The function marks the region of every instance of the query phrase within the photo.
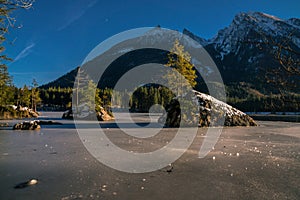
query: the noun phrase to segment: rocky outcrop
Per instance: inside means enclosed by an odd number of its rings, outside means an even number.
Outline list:
[[[97,116],[98,121],[107,121],[115,119],[110,115],[108,113],[104,108],[99,106],[96,113],[96,118]],[[82,112],[80,116],[77,117],[83,120],[91,120],[95,119],[91,116],[95,114],[95,112],[91,112],[90,111],[86,112]],[[72,119],[74,118],[73,114],[72,109],[71,109],[64,112],[62,118],[65,119]]]
[[[31,109],[27,108],[28,107],[14,106],[13,105],[11,106],[0,107],[0,119],[13,119],[30,118],[36,118],[40,115],[39,114]]]
[[[37,130],[41,128],[37,121],[26,121],[24,122],[15,124],[13,127],[13,130]]]
[[[49,120],[49,121],[38,120],[34,120],[32,121],[26,121],[19,123],[18,123],[13,126],[13,130],[37,130],[41,128],[40,124],[41,125],[62,125],[62,123]]]
[[[195,125],[195,120],[197,120],[197,124],[199,127],[218,126],[257,126],[257,123],[249,116],[243,112],[221,101],[220,101],[209,95],[194,91],[199,108],[199,113],[191,114],[192,118],[190,117],[181,116],[180,111],[180,106],[177,100],[173,99],[166,109],[167,112],[159,119],[160,124],[161,123],[165,122],[165,126],[170,127],[178,127],[181,125]],[[181,119],[183,122],[180,123]]]
[[[106,110],[102,107],[101,106],[98,113],[97,111],[97,117],[98,121],[107,121],[115,119],[105,111]]]
[[[228,126],[255,126],[257,125],[255,121],[248,115],[241,111],[221,101],[220,101],[209,95],[194,91],[196,96],[199,103],[199,108],[200,112],[199,119],[199,126],[219,126],[223,125]],[[224,121],[224,124],[222,124],[222,121]]]
[[[62,119],[73,119],[73,114],[72,109],[68,109],[70,110],[65,111],[62,116]]]
[[[164,123],[166,127],[175,127],[186,126],[184,127],[198,126],[198,120],[197,105],[195,104],[191,104],[184,99],[180,99],[181,104],[180,104],[178,99],[172,99],[169,105],[166,106],[166,112],[163,116],[159,118],[158,122],[162,124]],[[181,107],[181,106],[185,107],[188,112],[182,112]]]
[[[181,118],[181,114],[180,116],[181,111],[179,102],[175,99],[172,99],[172,100],[168,106],[167,105],[166,111],[167,111],[165,115],[163,117],[159,118],[159,123],[163,123],[163,121],[165,121],[165,125],[169,127],[178,127],[180,126]]]

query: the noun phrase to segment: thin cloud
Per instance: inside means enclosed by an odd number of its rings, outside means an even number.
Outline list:
[[[87,7],[87,8],[91,8],[92,7],[96,4],[98,0],[93,0],[95,1],[90,2]]]
[[[73,16],[69,16],[69,18],[62,26],[57,29],[58,31],[62,31],[63,30],[79,19],[87,12],[89,8],[93,7],[97,2],[99,0],[95,0],[91,2],[86,6],[88,7],[86,7],[81,10],[77,12],[72,12],[75,13]]]
[[[31,49],[35,46],[35,43],[33,43],[31,44],[26,47],[18,54],[14,60],[14,62],[15,62],[23,58],[24,58],[29,55],[32,51]]]

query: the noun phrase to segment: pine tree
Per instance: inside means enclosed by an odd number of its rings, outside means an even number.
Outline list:
[[[19,105],[24,107],[26,107],[24,106],[29,107],[30,103],[30,92],[27,86],[25,84],[22,89],[19,90],[20,94],[20,103]]]
[[[3,54],[5,48],[3,44],[6,40],[5,36],[8,31],[8,27],[9,28],[14,26],[16,20],[11,16],[12,11],[19,8],[23,8],[27,9],[31,7],[32,5],[33,0],[24,1],[14,0],[0,0],[0,106],[3,106],[13,102],[9,102],[8,94],[9,95],[11,95],[12,89],[12,79],[8,72],[7,66],[5,62],[12,60]]]
[[[33,78],[31,93],[31,107],[36,113],[36,110],[37,104],[41,103],[40,93],[38,88],[38,84],[36,80],[34,79]]]
[[[169,105],[166,106],[168,111],[169,116],[179,115],[175,118],[169,118],[169,120],[172,119],[170,122],[166,122],[171,126],[177,127],[179,122],[185,125],[191,126],[195,126],[199,123],[197,117],[198,109],[196,103],[192,101],[193,93],[189,90],[195,87],[197,83],[195,79],[197,77],[195,69],[191,61],[191,57],[189,53],[184,50],[184,46],[180,44],[178,39],[176,39],[173,47],[168,55],[168,62],[165,66],[171,67],[179,72],[177,73],[170,71],[163,77],[167,80],[168,86],[173,92],[177,91],[177,100],[173,99],[167,102]]]
[[[0,64],[0,106],[8,105],[7,104],[7,97],[9,92],[10,92],[9,90],[12,85],[12,81],[10,75],[8,73],[7,66],[4,64]]]
[[[168,62],[166,65],[167,67],[171,67],[181,74],[181,76],[176,75],[174,72],[170,72],[166,74],[165,79],[167,80],[168,84],[171,88],[169,88],[173,91],[177,91],[177,95],[180,96],[184,95],[187,91],[188,85],[193,88],[195,87],[197,83],[195,79],[196,79],[197,76],[193,64],[191,64],[191,58],[190,54],[186,51],[184,51],[184,46],[180,44],[178,39],[176,39],[173,47],[168,55]],[[187,80],[185,81],[184,79],[183,81],[183,77]]]

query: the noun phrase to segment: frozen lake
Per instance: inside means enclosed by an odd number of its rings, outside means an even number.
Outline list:
[[[198,152],[206,133],[207,128],[200,128],[194,141],[186,153],[172,164],[172,171],[168,167],[149,173],[133,174],[117,171],[106,166],[96,160],[85,148],[78,135],[73,120],[60,120],[61,113],[42,113],[42,119],[54,119],[64,124],[62,125],[44,125],[39,131],[14,131],[4,127],[0,131],[0,199],[120,199],[186,199],[300,199],[300,123],[261,121],[259,127],[228,127],[224,129],[214,149],[203,159],[198,159]],[[173,129],[165,129],[155,136],[155,141],[139,138],[128,137],[112,122],[101,122],[101,125],[110,139],[121,148],[131,151],[150,151],[166,144],[174,137]],[[38,184],[22,189],[14,189],[14,185],[32,178],[38,179]],[[135,122],[146,126],[150,118],[143,114],[133,114],[132,116]],[[125,117],[123,122],[128,128],[132,127]],[[153,124],[152,129],[159,129],[159,125]],[[18,121],[6,121],[11,125]]]

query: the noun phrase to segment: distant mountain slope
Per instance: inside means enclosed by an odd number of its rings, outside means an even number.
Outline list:
[[[73,88],[74,83],[79,67],[76,67],[76,68],[72,70],[66,74],[60,77],[53,81],[39,87],[39,88],[46,89],[50,88],[51,87],[55,87],[66,88],[70,87]]]
[[[266,84],[265,75],[265,71],[271,69],[279,68],[279,62],[274,57],[272,51],[277,47],[270,44],[262,46],[257,45],[256,42],[260,42],[265,38],[270,38],[274,41],[284,43],[300,53],[300,19],[293,18],[285,20],[264,13],[256,12],[249,12],[247,13],[240,13],[235,16],[231,24],[218,32],[213,38],[207,40],[200,37],[185,29],[184,28],[183,33],[189,36],[201,44],[205,48],[217,65],[219,70],[226,85],[239,85],[240,81],[251,85],[260,92],[264,91],[268,93],[274,89]],[[113,87],[117,80],[126,72],[134,67],[151,61],[154,63],[166,64],[166,52],[157,50],[145,49],[130,51],[113,62],[105,73],[106,76],[102,77],[99,83],[99,87]],[[77,70],[74,70],[52,82],[42,86],[42,88],[53,87],[73,87],[73,83]],[[101,57],[95,58],[93,62],[99,62],[99,60],[107,59],[110,55],[104,55]],[[160,34],[159,27],[152,34]],[[199,84],[198,88],[201,92],[204,84]],[[201,83],[202,79],[198,79],[198,82]],[[300,86],[296,92],[300,92]]]

